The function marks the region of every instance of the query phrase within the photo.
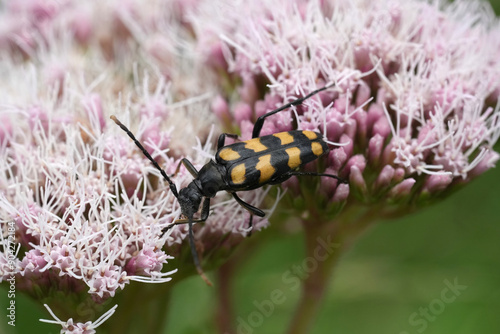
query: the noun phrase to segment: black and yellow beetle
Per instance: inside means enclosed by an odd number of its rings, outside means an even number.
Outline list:
[[[238,203],[251,213],[249,225],[251,227],[253,214],[262,217],[266,215],[263,211],[245,202],[239,198],[236,192],[256,189],[267,184],[278,184],[295,175],[327,176],[337,179],[341,182],[346,182],[335,175],[310,172],[302,172],[297,169],[327,153],[329,149],[321,134],[311,131],[296,130],[259,137],[263,125],[266,118],[290,107],[298,105],[312,96],[332,86],[328,85],[289,103],[258,118],[254,126],[251,140],[225,145],[226,136],[236,139],[238,135],[223,133],[219,136],[215,161],[211,160],[198,171],[186,158],[180,161],[193,176],[194,180],[178,192],[177,188],[165,172],[144,148],[131,132],[112,114],[111,119],[123,129],[159,171],[163,177],[169,184],[170,189],[179,202],[184,219],[178,219],[166,229],[178,224],[189,223],[189,241],[194,262],[198,272],[207,283],[211,284],[203,273],[195,247],[192,224],[196,222],[204,222],[209,217],[210,201],[219,191],[226,191],[231,194]],[[201,214],[199,219],[194,219],[194,214],[198,211],[203,198]]]

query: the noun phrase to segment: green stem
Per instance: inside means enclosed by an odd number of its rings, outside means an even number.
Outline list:
[[[377,217],[375,208],[368,210],[364,208],[356,207],[345,208],[342,213],[335,221],[326,223],[322,222],[318,217],[311,217],[306,221],[303,222],[305,237],[306,249],[306,257],[314,259],[316,265],[306,278],[302,282],[301,296],[288,329],[287,334],[299,334],[308,333],[312,327],[320,307],[327,288],[329,287],[334,268],[342,255],[349,247],[353,241],[373,223]]]
[[[233,308],[231,296],[231,291],[232,291],[235,269],[235,264],[233,261],[229,260],[216,271],[217,277],[217,299],[216,322],[219,333],[228,333],[233,331],[233,325],[232,321],[233,317]]]
[[[318,261],[316,270],[312,271],[306,279],[302,283],[302,287],[301,296],[297,306],[293,317],[288,329],[288,334],[308,333],[316,316],[327,286],[331,276],[333,268],[338,261],[342,253],[341,249],[338,248],[323,261]],[[322,234],[310,231],[305,234],[307,251],[305,256],[314,258],[314,250],[317,245],[317,239]],[[334,243],[338,244],[338,241],[334,239]]]

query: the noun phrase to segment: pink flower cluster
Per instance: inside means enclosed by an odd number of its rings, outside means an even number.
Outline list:
[[[182,253],[180,247],[187,235],[187,226],[177,226],[163,234],[163,229],[180,216],[179,205],[159,174],[125,134],[108,117],[113,113],[130,127],[169,174],[173,174],[181,158],[188,157],[198,169],[213,156],[214,128],[209,108],[211,83],[203,79],[203,68],[197,68],[189,34],[180,16],[173,21],[175,3],[152,2],[147,7],[140,1],[123,4],[122,2],[34,1],[9,1],[0,14],[0,121],[0,281],[15,275],[17,288],[35,297],[50,300],[56,291],[81,297],[57,301],[56,305],[65,305],[63,311],[82,309],[72,301],[88,299],[85,305],[96,305],[114,296],[131,281],[162,283],[170,281],[177,269],[167,262]],[[197,226],[195,236],[202,249],[217,247],[233,248],[247,234],[249,214],[223,194],[213,201],[211,215],[205,226]],[[20,246],[13,271],[9,263],[8,225],[12,222],[16,224],[15,243]],[[187,185],[193,177],[182,167],[173,179],[179,188]],[[242,197],[257,207],[268,192],[260,190]],[[74,333],[94,325],[83,322],[76,324],[70,319],[64,331]],[[254,231],[267,225],[267,219],[254,219]],[[189,257],[186,267],[190,269],[193,260]]]
[[[83,334],[92,334],[96,333],[96,328],[98,327],[114,314],[118,305],[114,306],[106,312],[98,319],[94,322],[89,321],[85,323],[80,323],[82,322],[75,323],[73,319],[71,318],[66,321],[60,320],[54,313],[47,304],[44,304],[45,307],[54,319],[54,320],[39,319],[40,321],[48,323],[59,324],[62,328],[60,333]]]
[[[500,92],[500,36],[494,14],[482,3],[461,1],[450,4],[435,1],[431,3],[416,1],[364,1],[282,2],[251,1],[220,8],[203,2],[197,12],[204,20],[194,15],[192,22],[208,64],[237,84],[237,102],[229,108],[220,96],[214,106],[215,112],[224,123],[238,123],[244,139],[251,135],[253,121],[263,114],[329,83],[335,83],[334,87],[287,113],[283,112],[271,117],[264,126],[262,135],[298,128],[322,132],[329,141],[343,146],[332,145],[325,171],[350,179],[351,191],[365,203],[384,194],[389,199],[410,194],[415,201],[419,196],[436,195],[454,185],[463,183],[493,167],[500,155],[492,149],[500,134],[500,109],[497,103]],[[333,202],[344,201],[349,193],[349,187],[324,180],[322,190]]]

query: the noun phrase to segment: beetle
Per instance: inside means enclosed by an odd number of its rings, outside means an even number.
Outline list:
[[[222,133],[218,139],[215,160],[211,160],[198,171],[189,160],[183,157],[177,168],[178,172],[181,162],[195,179],[179,191],[171,179],[145,149],[129,129],[118,120],[114,115],[110,117],[134,142],[141,151],[147,157],[169,185],[170,189],[179,202],[182,214],[186,218],[178,219],[166,228],[163,232],[175,225],[187,223],[189,228],[189,242],[194,263],[199,274],[210,286],[211,284],[201,267],[195,245],[192,227],[193,223],[202,222],[207,220],[210,208],[210,200],[220,191],[226,191],[231,194],[236,201],[251,214],[249,224],[251,229],[253,214],[263,218],[266,214],[261,210],[242,200],[235,192],[252,190],[268,184],[278,184],[293,176],[306,175],[332,177],[345,184],[347,182],[333,174],[297,171],[298,168],[328,153],[329,149],[321,134],[311,131],[295,130],[277,133],[260,137],[260,133],[266,118],[291,107],[299,105],[305,100],[334,85],[330,84],[316,90],[301,98],[297,99],[259,117],[255,123],[252,133],[252,139],[225,145],[226,137],[237,139],[237,134]],[[194,220],[194,216],[202,205],[200,218]]]

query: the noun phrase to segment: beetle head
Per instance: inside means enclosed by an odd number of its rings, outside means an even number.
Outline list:
[[[201,201],[202,197],[203,197],[198,188],[194,183],[190,183],[187,187],[183,188],[179,192],[178,201],[181,207],[182,214],[188,217],[192,218],[199,208]]]

